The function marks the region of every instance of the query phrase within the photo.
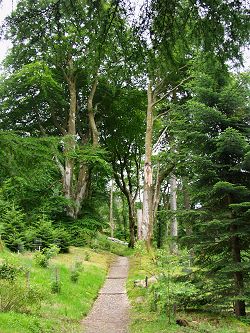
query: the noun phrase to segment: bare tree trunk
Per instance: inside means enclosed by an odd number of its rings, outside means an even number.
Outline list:
[[[67,78],[70,97],[70,104],[68,122],[67,136],[65,144],[65,167],[63,180],[64,194],[67,199],[72,200],[73,198],[73,184],[74,164],[74,160],[66,155],[75,150],[76,122],[77,99],[76,94],[76,79],[73,73],[73,63],[71,58],[69,61],[69,69],[70,73]],[[69,204],[67,208],[67,215],[74,218],[74,210],[73,206]]]
[[[74,216],[75,220],[77,218],[80,212],[83,200],[86,199],[89,187],[90,176],[89,167],[85,164],[81,164],[79,170],[77,184],[74,199],[75,203]]]
[[[75,192],[72,196],[74,201],[74,208],[73,217],[76,219],[80,213],[82,202],[87,196],[89,187],[90,177],[90,173],[89,166],[86,164],[82,163],[80,166]],[[94,147],[98,146],[99,142],[99,136],[95,121],[94,114],[93,104],[93,100],[96,90],[98,82],[97,78],[96,78],[91,88],[90,94],[89,94],[87,102],[88,110],[89,123],[92,137],[92,141],[93,147]]]
[[[89,188],[90,174],[89,166],[84,163],[80,164],[78,175],[76,176],[77,180],[74,181],[74,172],[75,166],[74,159],[70,157],[70,153],[74,151],[76,146],[76,123],[77,101],[76,76],[74,73],[74,67],[73,60],[69,58],[68,65],[68,73],[64,72],[64,74],[68,84],[70,99],[70,104],[68,122],[67,130],[64,137],[65,151],[65,164],[63,167],[57,159],[57,161],[63,177],[63,182],[64,194],[66,198],[72,201],[72,204],[69,204],[67,208],[67,215],[75,219],[77,218],[81,210],[82,202],[87,196]],[[93,84],[87,101],[89,122],[92,138],[93,147],[98,146],[99,136],[94,117],[93,100],[96,90],[98,82],[96,77]]]
[[[88,112],[89,122],[92,138],[92,143],[94,147],[97,147],[99,143],[99,135],[96,124],[95,119],[93,104],[93,100],[96,90],[98,82],[98,81],[97,77],[96,77],[91,88],[87,103]]]
[[[191,208],[190,196],[188,188],[188,185],[184,178],[183,183],[183,188],[184,206],[185,210],[190,210]],[[186,234],[187,236],[191,236],[193,233],[193,229],[191,224],[189,223],[191,222],[187,222],[185,226],[186,228]],[[193,260],[193,259],[195,256],[195,254],[193,248],[191,247],[189,251],[190,257],[190,264],[192,264]]]
[[[147,123],[145,143],[145,155],[144,176],[144,180],[143,203],[143,209],[142,232],[142,239],[146,241],[148,247],[151,247],[151,242],[153,230],[153,189],[152,178],[153,178],[151,161],[152,155],[152,145],[153,123],[153,110],[154,98],[152,88],[152,82],[150,81],[148,85],[148,89],[147,94],[148,98],[147,113]]]
[[[135,242],[135,224],[136,220],[135,207],[134,201],[131,195],[130,194],[128,198],[129,210],[129,224],[130,236],[129,247],[134,248]]]
[[[175,164],[172,164],[167,168],[163,170],[160,170],[160,166],[158,162],[156,179],[154,191],[153,200],[153,216],[154,220],[156,219],[159,203],[160,202],[161,186],[164,180],[165,179],[166,179],[173,170],[175,166]]]
[[[234,263],[238,266],[241,261],[241,253],[240,240],[238,236],[236,235],[238,229],[236,225],[231,225],[230,230],[233,235],[231,239],[232,256],[233,258]],[[236,295],[239,297],[243,295],[244,289],[244,284],[243,273],[240,271],[236,271],[232,274],[234,275],[234,280]],[[243,300],[236,300],[234,304],[235,315],[238,317],[242,316],[246,316],[246,310],[245,301]]]
[[[109,220],[111,231],[111,237],[114,237],[114,228],[115,230],[113,215],[113,192],[114,186],[113,179],[111,179],[110,197],[110,203],[109,216]]]
[[[177,254],[178,252],[177,240],[178,232],[178,224],[177,219],[175,214],[177,210],[177,183],[175,175],[172,174],[170,180],[170,206],[171,210],[173,213],[174,214],[171,221],[170,231],[170,235],[172,238],[170,246],[170,252],[173,254]]]
[[[143,218],[142,209],[137,209],[137,234],[138,240],[142,240],[142,220]]]

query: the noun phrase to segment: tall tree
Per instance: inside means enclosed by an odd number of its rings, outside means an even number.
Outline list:
[[[144,115],[143,113],[145,93],[137,89],[125,88],[115,90],[112,100],[109,104],[106,116],[103,120],[103,130],[101,134],[102,139],[109,153],[110,159],[112,166],[114,180],[126,199],[129,213],[129,221],[130,239],[129,246],[134,247],[135,241],[135,233],[136,217],[135,204],[140,188],[140,175],[141,161],[143,146],[143,138],[145,129],[144,124]]]
[[[117,50],[120,50],[118,34],[122,35],[125,25],[117,2],[99,1],[95,2],[79,0],[74,3],[62,0],[56,2],[32,1],[19,1],[17,8],[6,20],[6,36],[14,43],[10,54],[5,63],[12,75],[11,79],[19,74],[19,81],[25,84],[28,75],[34,77],[33,81],[26,84],[37,101],[41,117],[37,116],[37,108],[29,109],[25,103],[25,93],[30,106],[31,102],[26,90],[21,96],[17,108],[19,113],[23,106],[31,118],[50,124],[63,136],[64,156],[64,161],[56,159],[58,166],[61,171],[63,182],[64,194],[68,201],[67,214],[74,219],[79,215],[83,199],[87,197],[89,188],[91,174],[89,165],[78,149],[89,141],[94,152],[98,151],[99,141],[99,135],[95,119],[96,108],[94,99],[98,83],[98,77],[105,74],[111,60],[113,67],[122,53],[118,51],[115,56],[110,47],[111,41],[117,45]],[[46,69],[49,78],[56,87],[51,87],[47,85],[42,69],[43,65]],[[38,131],[47,132],[47,126],[40,125]],[[37,73],[36,62],[40,67],[41,72]],[[56,96],[55,88],[60,91],[60,96]],[[20,72],[27,73],[21,76]],[[8,106],[5,112],[9,113]]]
[[[243,1],[237,1],[232,4],[222,0],[218,2],[204,1],[184,1],[176,0],[168,2],[161,0],[154,0],[150,2],[145,1],[142,12],[140,24],[138,30],[144,40],[144,45],[147,45],[146,60],[146,70],[148,82],[147,130],[145,140],[144,192],[143,213],[144,238],[149,245],[152,237],[153,223],[153,209],[152,200],[153,196],[152,167],[151,163],[152,149],[153,115],[156,104],[168,97],[168,91],[176,90],[181,84],[183,77],[180,73],[187,60],[194,55],[195,50],[199,50],[208,51],[215,54],[223,61],[229,58],[236,57],[239,53],[239,48],[247,39],[248,34],[247,9]],[[176,80],[171,77],[171,73],[179,73]]]
[[[224,67],[213,61],[208,67],[203,64],[203,72],[199,72],[190,85],[193,95],[193,99],[185,105],[182,115],[185,119],[185,124],[180,133],[185,147],[192,152],[192,161],[193,175],[191,179],[193,193],[192,198],[194,210],[187,212],[193,223],[193,231],[189,238],[190,242],[195,246],[195,253],[197,257],[197,261],[203,270],[203,278],[207,281],[205,291],[209,291],[212,300],[227,307],[229,302],[233,303],[235,314],[239,316],[246,316],[245,301],[247,297],[248,288],[245,282],[248,276],[249,264],[247,257],[249,253],[249,209],[250,205],[249,136],[249,107],[245,101],[249,93],[249,75],[242,75],[237,78],[228,76]]]

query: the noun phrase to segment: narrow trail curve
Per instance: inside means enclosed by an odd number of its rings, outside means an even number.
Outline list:
[[[112,264],[106,281],[102,289],[100,290],[99,295],[90,313],[82,323],[83,325],[83,333],[128,333],[129,313],[129,303],[125,286],[129,267],[128,258],[124,257],[118,257],[116,261]]]

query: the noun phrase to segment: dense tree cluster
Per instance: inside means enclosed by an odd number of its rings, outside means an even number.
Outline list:
[[[209,1],[159,0],[143,1],[139,10],[135,10],[133,1],[112,0],[38,0],[20,0],[16,8],[6,19],[3,25],[3,35],[12,42],[12,47],[4,61],[4,70],[0,80],[0,235],[10,250],[33,249],[39,241],[43,247],[49,243],[58,243],[65,252],[69,244],[82,245],[91,243],[98,232],[109,233],[111,228],[115,235],[128,241],[133,248],[137,239],[143,239],[149,248],[156,243],[159,248],[168,244],[171,252],[177,255],[180,248],[187,247],[198,271],[189,278],[194,285],[204,280],[203,302],[223,305],[227,309],[233,304],[237,317],[246,315],[246,303],[249,298],[250,168],[249,126],[250,122],[249,97],[249,73],[233,74],[228,67],[241,63],[241,47],[246,45],[249,34],[248,8],[244,1]],[[111,190],[112,206],[108,205]]]

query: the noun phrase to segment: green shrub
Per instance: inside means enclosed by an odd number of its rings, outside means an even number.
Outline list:
[[[60,278],[59,271],[58,267],[56,267],[54,273],[54,277],[51,283],[51,292],[54,293],[60,293],[61,291],[61,283]]]
[[[25,228],[24,218],[25,216],[22,211],[13,204],[9,206],[5,206],[5,208],[0,217],[3,225],[1,237],[5,244],[7,248],[8,248],[12,251],[13,251],[17,252],[21,246],[22,247],[23,247],[24,241],[23,237]]]
[[[41,252],[39,251],[35,252],[34,258],[36,263],[41,267],[45,268],[48,267],[50,259],[55,256],[60,252],[60,248],[56,245],[52,245],[48,248],[44,248]]]
[[[78,282],[80,274],[81,273],[77,270],[75,269],[71,271],[71,273],[70,277],[71,281],[75,283]]]
[[[84,259],[85,261],[89,261],[90,259],[90,253],[89,252],[85,252]]]
[[[99,234],[98,233],[96,239],[92,242],[91,247],[95,249],[96,248],[103,250],[110,251],[111,247],[111,245],[112,243],[108,240],[106,236]]]
[[[55,228],[53,235],[54,240],[52,241],[60,248],[60,252],[63,253],[68,253],[69,251],[69,247],[71,242],[70,241],[70,235],[65,229],[61,228]]]
[[[53,293],[57,293],[58,295],[61,291],[61,282],[57,280],[53,281],[52,280],[51,287],[51,292]]]
[[[74,267],[71,272],[70,279],[71,277],[71,281],[75,283],[78,282],[80,275],[80,274],[83,270],[84,268],[81,262],[76,262]]]
[[[0,279],[11,280],[12,282],[23,269],[5,261],[6,262],[1,263],[0,266]]]
[[[34,258],[37,265],[44,268],[48,267],[49,263],[49,260],[44,253],[37,251],[36,251],[34,255]]]
[[[43,249],[43,252],[48,259],[52,259],[50,258],[54,257],[59,254],[60,250],[60,248],[56,245],[51,245],[47,248]]]
[[[101,221],[97,218],[89,216],[86,216],[81,219],[79,219],[75,221],[65,221],[64,225],[67,229],[70,235],[71,240],[71,244],[75,246],[90,246],[93,240],[96,236],[98,231],[103,229],[103,222]]]
[[[6,312],[10,311],[21,312],[30,312],[32,308],[36,307],[37,308],[41,306],[41,302],[44,298],[43,294],[38,288],[33,286],[28,288],[24,285],[10,280],[0,280],[0,312]]]

